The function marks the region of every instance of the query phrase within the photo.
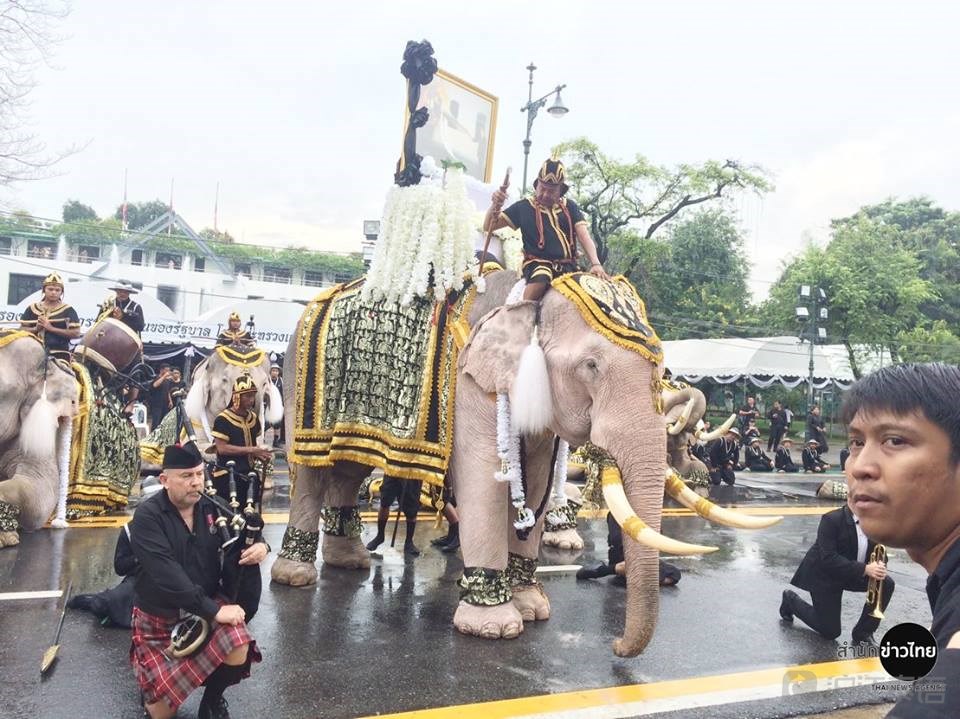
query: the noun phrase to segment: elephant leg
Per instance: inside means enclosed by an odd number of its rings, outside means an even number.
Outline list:
[[[577,515],[582,505],[582,499],[580,491],[574,484],[566,483],[564,488],[567,499],[566,505],[554,507],[552,500],[544,522],[543,545],[561,549],[578,551],[583,549],[584,543],[582,538],[577,529]]]
[[[14,474],[8,479],[0,482],[0,547],[14,546],[19,543],[18,527],[31,532],[43,526],[53,513],[56,507],[58,485],[59,481],[55,464],[50,461],[35,461],[21,455],[16,451],[10,451],[0,461],[7,467],[16,467]]]
[[[321,515],[323,534],[322,554],[324,563],[331,566],[352,569],[366,569],[370,567],[370,555],[361,540],[362,526],[359,513],[358,500],[359,488],[372,469],[368,466],[350,462],[336,463],[330,471],[330,480],[327,484]]]
[[[552,490],[553,466],[551,462],[553,456],[554,436],[550,434],[526,439],[526,505],[534,510],[543,509],[534,526],[525,537],[521,537],[513,525],[515,511],[510,512],[507,529],[508,543],[508,560],[506,575],[512,590],[512,602],[521,615],[524,621],[545,620],[550,618],[550,603],[543,586],[535,577],[546,514],[545,508],[549,501],[549,494]]]
[[[288,525],[278,557],[271,568],[271,578],[277,583],[295,586],[314,584],[317,580],[317,570],[315,564],[319,539],[319,520],[323,494],[323,485],[330,470],[291,464],[289,469],[296,480],[295,492],[292,498]]]

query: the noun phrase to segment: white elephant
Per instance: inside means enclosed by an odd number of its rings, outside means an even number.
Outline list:
[[[0,548],[19,544],[18,527],[30,531],[43,526],[51,517],[57,506],[61,469],[58,456],[65,440],[64,429],[77,411],[79,388],[73,373],[64,362],[47,357],[40,342],[26,333],[11,332],[0,337]]]

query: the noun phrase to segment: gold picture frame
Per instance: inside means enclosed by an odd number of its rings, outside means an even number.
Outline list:
[[[430,84],[422,86],[418,109],[425,106],[430,114],[426,124],[417,131],[417,153],[423,156],[432,156],[438,165],[444,161],[455,161],[463,163],[466,168],[465,173],[484,182],[489,182],[492,174],[492,163],[499,101],[497,97],[450,73],[439,68]]]

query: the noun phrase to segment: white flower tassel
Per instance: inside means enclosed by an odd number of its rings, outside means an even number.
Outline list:
[[[512,422],[514,430],[522,434],[531,435],[538,434],[548,427],[553,419],[553,407],[551,390],[545,355],[539,341],[538,327],[534,326],[530,342],[524,349],[521,355],[517,372],[511,391],[511,399],[513,411]]]
[[[569,453],[569,445],[566,441],[561,439],[559,443],[553,477],[553,503],[554,507],[564,507],[567,503],[567,496],[565,490],[565,486],[567,478],[567,469]]]
[[[59,433],[58,460],[59,483],[58,492],[58,500],[55,517],[51,522],[52,528],[64,529],[68,527],[66,519],[66,505],[69,481],[70,459],[72,440],[73,420],[71,416],[64,420],[63,425]]]
[[[520,434],[511,431],[510,420],[510,400],[504,392],[497,395],[497,452],[500,459],[500,469],[494,475],[496,482],[510,482],[511,503],[517,511],[517,518],[513,523],[515,528],[519,530],[533,527],[536,520],[534,513],[526,505],[526,499],[522,483],[520,449]]]

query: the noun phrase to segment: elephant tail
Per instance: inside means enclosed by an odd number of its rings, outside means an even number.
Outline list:
[[[20,448],[24,455],[32,458],[45,459],[54,456],[58,422],[58,414],[56,406],[48,399],[44,391],[30,410],[22,425],[19,438]]]

